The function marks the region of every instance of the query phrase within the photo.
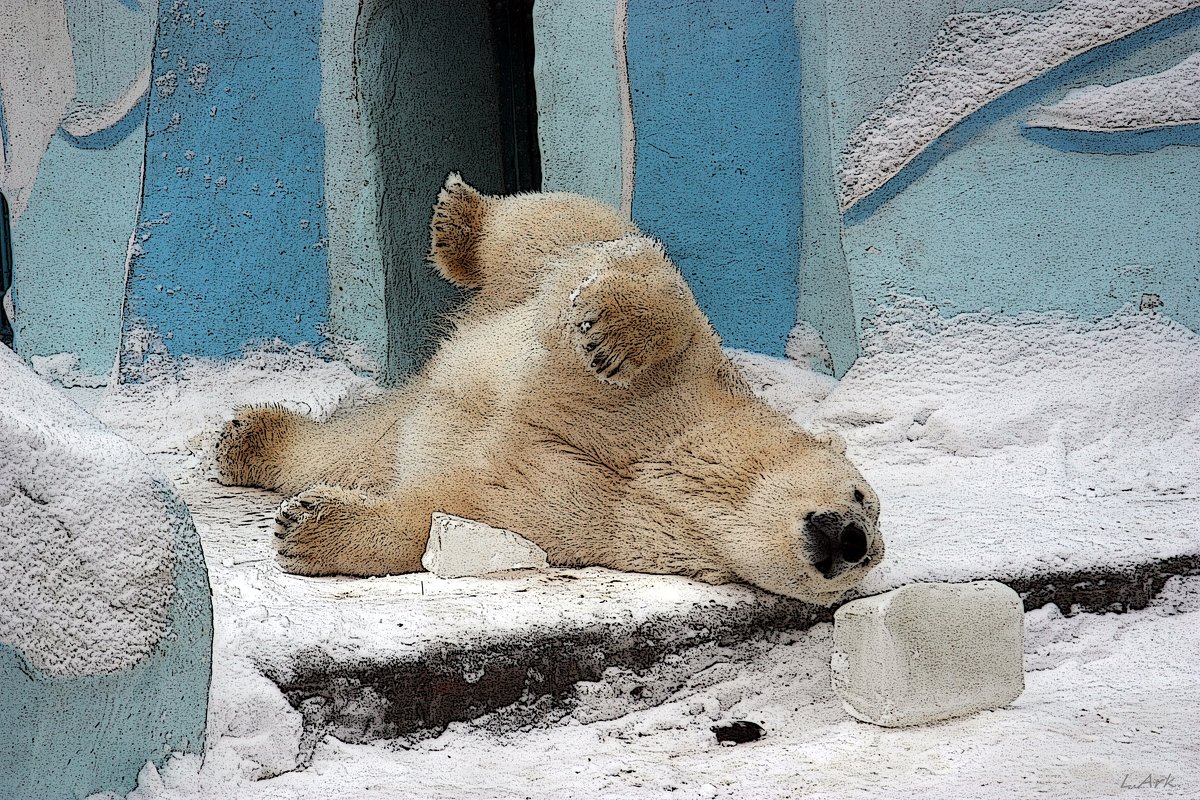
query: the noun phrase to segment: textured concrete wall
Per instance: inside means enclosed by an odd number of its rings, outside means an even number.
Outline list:
[[[460,292],[440,278],[426,261],[429,247],[429,221],[436,194],[449,171],[456,170],[484,192],[501,192],[504,186],[494,60],[486,0],[449,0],[437,3],[372,0],[364,2],[359,15],[355,53],[361,114],[374,196],[385,286],[385,304],[388,332],[387,377],[395,382],[416,371],[436,346],[438,318],[461,300]]]
[[[1106,316],[1125,304],[1161,299],[1163,312],[1194,328],[1200,327],[1200,275],[1194,253],[1200,241],[1200,207],[1186,200],[1200,176],[1200,139],[1193,124],[1100,134],[1029,127],[1041,107],[1055,104],[1069,92],[1096,84],[1107,85],[1164,71],[1200,48],[1196,2],[1155,2],[1133,7],[1101,0],[1076,0],[1067,3],[1017,2],[1026,12],[914,2],[883,11],[863,4],[805,3],[809,16],[825,18],[824,57],[831,165],[815,157],[806,163],[806,184],[824,186],[838,182],[839,172],[870,162],[871,152],[852,144],[893,123],[911,131],[936,123],[942,130],[905,166],[843,212],[840,238],[853,300],[854,332],[860,331],[894,292],[925,296],[947,314],[984,309],[1005,313],[1057,309],[1088,320]],[[910,97],[932,108],[931,97],[955,98],[945,106],[967,109],[944,119],[906,120],[902,101]],[[978,51],[956,47],[1001,18],[1017,34]],[[845,325],[818,324],[835,348],[850,351]],[[937,57],[952,52],[957,73],[939,72]],[[987,12],[988,17],[943,19],[963,10]],[[1126,112],[1113,104],[1098,113],[1119,120]],[[988,74],[1001,74],[1004,85],[987,87]]]
[[[147,759],[162,765],[169,752],[202,752],[211,666],[212,606],[199,538],[187,509],[167,480],[143,454],[41,380],[10,351],[0,347],[0,515],[0,715],[9,722],[0,729],[0,798],[80,798],[99,791],[129,792]]]
[[[1194,253],[1199,210],[1182,201],[1196,175],[1200,120],[1121,130],[1127,112],[1115,98],[1086,131],[1045,122],[1068,93],[1169,72],[1199,47],[1197,0],[1022,0],[905,0],[897,6],[805,0],[748,5],[718,0],[540,0],[534,10],[539,131],[545,188],[582,191],[619,206],[668,245],[727,344],[778,354],[797,322],[820,334],[836,372],[847,369],[878,306],[896,292],[924,295],[945,311],[1061,309],[1090,319],[1144,297],[1187,325],[1200,325]],[[459,300],[424,264],[429,206],[442,179],[452,168],[488,191],[502,186],[493,46],[485,0],[315,0],[152,4],[104,0],[39,0],[0,7],[0,84],[4,113],[3,185],[15,208],[17,347],[25,356],[78,353],[81,382],[103,381],[123,325],[125,377],[138,376],[149,354],[229,356],[256,339],[320,342],[326,330],[354,341],[395,380],[415,370],[436,344],[437,317]]]
[[[126,336],[121,356],[122,374],[134,378],[143,367],[146,337],[171,355],[236,356],[248,342],[278,337],[290,342],[315,341],[328,318],[327,228],[324,207],[324,132],[317,115],[321,82],[319,55],[321,0],[216,0],[200,5],[184,0],[160,8],[147,136],[144,194],[127,283],[123,325]]]
[[[545,191],[571,191],[595,197],[615,207],[622,207],[625,166],[623,159],[623,96],[629,88],[622,84],[623,66],[616,47],[621,46],[617,25],[626,5],[613,0],[580,3],[573,0],[540,0],[534,6],[535,58],[535,79],[537,87],[538,125]]]
[[[610,8],[558,0],[537,17],[539,44],[571,50],[539,54],[539,103],[552,124],[542,128],[543,169],[562,189],[573,178],[613,201],[617,186],[614,154],[623,137],[636,143],[621,167],[633,167],[633,219],[665,240],[727,344],[777,353],[794,322],[821,335],[835,372],[844,372],[857,356],[859,337],[882,303],[897,292],[924,295],[945,311],[1060,309],[1085,318],[1101,317],[1146,295],[1184,324],[1200,326],[1195,258],[1200,209],[1183,201],[1198,175],[1196,124],[1170,124],[1149,130],[1065,131],[1032,125],[1041,108],[1093,83],[1110,84],[1168,70],[1197,49],[1194,0],[1019,2],[913,0],[892,6],[801,0],[784,6],[630,0]],[[599,153],[603,180],[579,168],[587,149]],[[632,104],[633,131],[619,129],[623,101]],[[628,83],[621,82],[621,59],[628,66]]]
[[[119,0],[38,0],[0,4],[0,130],[4,144],[0,158],[0,188],[10,200],[13,215],[14,299],[21,312],[14,326],[16,347],[27,357],[67,352],[79,356],[77,381],[98,385],[104,383],[117,355],[127,245],[140,202],[148,77],[156,15],[153,3],[130,3]]]
[[[1087,320],[1106,316],[1125,304],[1138,304],[1145,293],[1160,296],[1164,312],[1195,329],[1200,329],[1200,276],[1195,255],[1200,244],[1200,206],[1187,200],[1200,179],[1200,149],[1182,139],[1146,152],[1113,153],[1063,150],[1035,140],[1023,126],[1033,103],[1061,96],[1071,86],[1112,83],[1153,70],[1177,55],[1177,40],[1073,69],[1072,80],[1025,96],[997,110],[995,120],[975,133],[969,145],[946,155],[923,176],[868,217],[846,227],[845,238],[862,314],[867,315],[893,289],[934,299],[948,312],[987,308],[1010,314],[1028,310],[1063,310]],[[1189,47],[1200,48],[1200,31],[1191,31]]]

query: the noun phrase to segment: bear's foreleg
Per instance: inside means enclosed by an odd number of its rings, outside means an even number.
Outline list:
[[[412,486],[387,494],[375,494],[331,485],[317,485],[283,502],[275,516],[276,545],[280,562],[285,571],[306,575],[343,575],[366,576],[422,571],[421,559],[427,544],[432,513],[437,510],[464,516],[476,513],[473,504],[464,501],[466,484],[445,478],[424,485]]]
[[[566,297],[565,334],[584,368],[600,381],[626,387],[638,375],[681,351],[699,334],[709,331],[707,322],[678,271],[668,262],[655,242],[641,237],[631,237],[626,240],[603,244],[607,248],[624,248],[629,252],[618,252],[570,291]]]
[[[372,490],[390,485],[393,479],[395,443],[404,428],[406,397],[396,392],[387,401],[363,408],[340,410],[330,421],[320,422],[277,405],[240,408],[225,426],[216,443],[215,452],[218,480],[225,485],[255,486],[292,494],[316,484],[330,484]]]
[[[233,419],[226,423],[215,445],[215,457],[219,482],[226,485],[253,486],[269,489],[279,489],[287,484],[290,467],[287,457],[288,451],[306,429],[316,424],[313,420],[278,405],[239,408]]]

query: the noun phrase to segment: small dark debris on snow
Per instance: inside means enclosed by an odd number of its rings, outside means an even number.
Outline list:
[[[711,727],[719,743],[741,744],[755,741],[762,737],[764,730],[759,724],[750,721],[740,720],[724,725],[717,725]]]

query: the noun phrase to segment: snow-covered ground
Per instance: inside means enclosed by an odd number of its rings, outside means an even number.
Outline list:
[[[318,745],[307,768],[264,780],[246,754],[300,747],[299,720],[269,683],[258,679],[235,694],[214,693],[208,756],[175,757],[162,772],[146,766],[131,800],[249,798],[498,798],[690,797],[1093,798],[1117,796],[1150,778],[1159,782],[1150,797],[1196,797],[1200,789],[1200,731],[1194,720],[1200,704],[1200,579],[1174,579],[1151,609],[1120,615],[1062,617],[1052,606],[1026,614],[1026,691],[1009,707],[937,725],[887,730],[853,720],[840,707],[829,684],[830,626],[731,647],[705,646],[641,674],[612,669],[600,682],[581,684],[569,703],[537,725],[512,726],[502,712],[470,723],[457,723],[439,737],[420,741],[349,745],[330,738]],[[730,747],[717,744],[710,726],[739,719],[757,722],[767,731],[760,741]]]
[[[1187,796],[1200,786],[1200,735],[1193,724],[1200,693],[1194,667],[1200,654],[1200,580],[1176,580],[1152,609],[1124,615],[1060,617],[1051,607],[1027,614],[1027,690],[1013,707],[937,726],[891,731],[852,721],[833,699],[828,682],[829,628],[726,648],[710,643],[668,657],[644,675],[612,668],[598,684],[583,684],[564,705],[534,714],[504,710],[428,739],[359,745],[304,738],[299,717],[265,673],[287,670],[286,644],[322,642],[328,653],[402,652],[456,613],[476,628],[519,623],[534,594],[553,623],[578,628],[594,609],[630,601],[620,612],[633,619],[645,603],[748,602],[750,589],[698,587],[682,579],[579,572],[570,592],[555,586],[555,575],[458,585],[414,576],[365,581],[305,579],[281,574],[270,555],[269,493],[220,487],[210,481],[205,450],[222,418],[238,403],[285,400],[320,417],[377,392],[372,382],[303,350],[275,348],[223,366],[191,362],[146,383],[112,390],[97,401],[101,418],[152,454],[188,499],[205,543],[213,583],[217,638],[206,757],[176,757],[161,774],[148,767],[135,797],[533,797],[650,796],[835,797],[885,790],[888,797],[1109,796],[1154,775],[1163,795]],[[1152,312],[1123,311],[1094,325],[1051,314],[1009,318],[980,314],[944,319],[924,301],[898,297],[864,343],[864,356],[840,383],[789,362],[737,353],[735,358],[762,395],[807,425],[839,431],[883,501],[888,557],[864,587],[872,592],[914,579],[1021,576],[1033,572],[1104,568],[1200,552],[1200,336]],[[716,745],[708,726],[733,719],[752,719],[768,729],[763,741],[727,749]]]

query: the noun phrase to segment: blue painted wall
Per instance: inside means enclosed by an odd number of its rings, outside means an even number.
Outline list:
[[[217,0],[199,5],[185,1],[160,8],[147,138],[143,204],[139,217],[140,255],[131,262],[123,323],[126,332],[146,327],[160,336],[166,353],[219,357],[237,356],[248,342],[278,337],[288,342],[318,341],[318,328],[328,320],[329,286],[325,248],[326,226],[323,204],[324,134],[317,113],[320,91],[320,0]],[[134,376],[140,367],[139,354],[127,347],[122,354],[122,372]]]
[[[772,1],[750,4],[728,0],[673,3],[633,0],[629,3],[627,53],[636,140],[636,172],[632,217],[644,230],[662,239],[727,345],[780,355],[795,320],[800,252],[802,147],[799,123],[800,51],[792,3]]]
[[[541,0],[534,12],[545,188],[576,190],[628,204],[637,223],[666,242],[727,344],[779,355],[795,322],[808,323],[823,337],[839,374],[856,358],[860,333],[894,290],[923,295],[945,310],[1057,308],[1094,318],[1148,293],[1161,296],[1166,314],[1197,327],[1195,205],[1183,202],[1197,176],[1197,127],[1118,135],[1025,128],[1031,109],[1090,83],[1112,83],[1165,69],[1200,47],[1194,8],[1055,68],[961,121],[875,194],[844,213],[835,200],[838,164],[852,131],[883,104],[957,13],[1069,8],[1048,0],[905,0],[887,7],[866,0],[742,3],[731,0]],[[320,342],[325,320],[399,376],[416,368],[433,344],[433,319],[455,299],[428,279],[420,254],[436,174],[461,167],[487,187],[491,122],[467,107],[488,101],[446,59],[486,64],[487,31],[460,24],[479,8],[370,0],[267,0],[163,3],[152,23],[148,5],[116,0],[65,0],[38,61],[86,107],[112,104],[154,52],[150,100],[85,137],[58,129],[38,153],[41,170],[16,223],[17,346],[25,356],[77,351],[83,372],[102,381],[123,325],[125,377],[137,377],[149,328],[152,352],[225,357],[261,339]],[[29,126],[7,120],[9,146],[28,156]],[[1070,13],[1103,16],[1098,0],[1079,1]],[[9,80],[0,91],[14,97],[37,83]],[[125,245],[134,226],[134,254],[126,281]],[[400,34],[420,27],[416,51]]]

